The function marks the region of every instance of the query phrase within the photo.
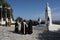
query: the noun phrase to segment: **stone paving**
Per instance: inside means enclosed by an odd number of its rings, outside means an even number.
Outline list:
[[[33,34],[28,34],[24,35],[12,32],[14,31],[14,26],[10,27],[1,26],[0,29],[0,40],[38,40],[38,36],[40,36],[38,34],[43,32],[42,27],[37,27],[33,26]],[[37,29],[36,30],[36,28],[37,28]]]
[[[46,28],[44,25],[36,25],[38,26],[33,26],[33,33],[31,34],[27,34],[25,35],[17,33],[14,33],[14,26],[9,27],[1,26],[0,27],[0,40],[60,40],[60,32],[59,34],[60,30],[59,32],[49,32],[49,34],[48,34],[45,32]]]

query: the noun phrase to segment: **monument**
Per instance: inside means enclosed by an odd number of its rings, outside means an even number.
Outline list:
[[[14,23],[13,19],[12,10],[12,9],[9,3],[5,2],[4,0],[2,1],[0,0],[0,23],[1,25],[5,25],[7,21],[8,24]]]
[[[48,23],[49,27],[52,23],[51,12],[51,7],[50,9],[48,2],[46,5],[46,9],[45,12],[46,10],[45,17],[45,25],[47,25]]]
[[[51,8],[50,8],[48,3],[46,4],[46,8],[45,13],[46,11],[45,16],[45,24],[48,30],[51,31],[56,31],[60,30],[60,25],[54,24],[52,24],[52,20],[51,13]]]

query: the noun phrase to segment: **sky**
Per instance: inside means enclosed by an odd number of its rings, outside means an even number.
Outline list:
[[[46,0],[4,0],[6,1],[10,4],[13,10],[13,15],[15,20],[17,17],[22,17],[24,19],[28,19],[26,20],[30,19],[37,20],[39,16],[42,20],[45,20],[45,14],[46,4]],[[54,20],[60,20],[60,0],[47,0],[49,4],[50,8],[51,6],[51,10],[52,12],[51,13],[53,21]]]

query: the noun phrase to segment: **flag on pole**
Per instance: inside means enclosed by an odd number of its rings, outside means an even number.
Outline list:
[[[2,5],[0,5],[0,8],[2,8]]]

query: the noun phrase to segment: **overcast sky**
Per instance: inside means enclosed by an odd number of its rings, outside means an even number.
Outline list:
[[[46,0],[5,0],[10,3],[10,4],[13,9],[13,15],[15,19],[19,16],[23,18],[24,19],[38,19],[39,16],[43,21],[45,18],[45,10],[46,4]],[[55,20],[60,20],[60,0],[48,0],[49,5],[51,8],[52,14],[51,12],[52,16],[52,19]]]

